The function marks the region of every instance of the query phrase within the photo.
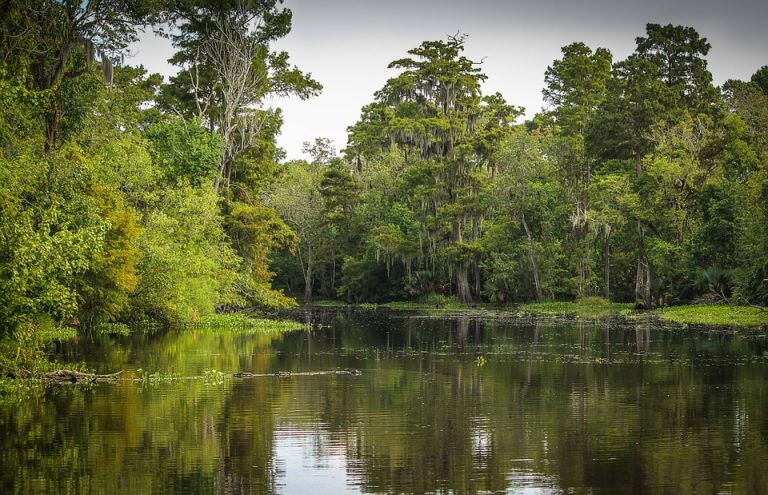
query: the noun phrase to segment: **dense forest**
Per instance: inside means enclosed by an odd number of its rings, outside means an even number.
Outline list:
[[[716,88],[706,64],[709,42],[691,27],[649,24],[628,59],[614,60],[609,50],[575,42],[565,47],[543,76],[546,109],[521,125],[522,111],[499,94],[483,95],[483,65],[462,55],[468,38],[460,35],[423,43],[388,65],[396,72],[363,108],[341,156],[324,137],[304,146],[310,160],[286,161],[276,142],[283,116],[265,102],[274,95],[312,98],[323,87],[272,45],[291,31],[291,13],[276,0],[207,2],[202,0],[40,1],[7,0],[0,11],[0,337],[26,340],[48,326],[67,325],[89,328],[113,322],[183,323],[215,312],[284,307],[322,297],[353,302],[455,298],[462,303],[573,299],[594,295],[647,308],[707,299],[766,306],[768,291],[768,66],[758,69],[749,81],[732,80]],[[176,75],[167,79],[126,63],[123,56],[142,28],[152,28],[173,40]]]
[[[293,293],[303,287],[306,302],[316,293],[325,298],[341,297],[350,302],[430,298],[433,294],[454,296],[462,303],[571,299],[596,295],[646,308],[704,300],[766,305],[768,294],[768,66],[760,68],[749,82],[730,80],[721,89],[714,86],[705,58],[711,45],[691,27],[649,24],[628,59],[614,62],[610,51],[576,42],[562,48],[562,58],[553,61],[544,75],[546,109],[522,125],[514,122],[523,112],[499,94],[482,95],[482,65],[463,56],[465,36],[425,42],[388,66],[398,71],[362,110],[361,119],[349,128],[349,141],[342,160],[323,138],[306,147],[313,161],[284,164],[280,182],[267,190],[267,201],[299,237],[298,249],[273,256],[274,284]]]

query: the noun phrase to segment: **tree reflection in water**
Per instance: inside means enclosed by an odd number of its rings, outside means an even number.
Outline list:
[[[652,322],[484,319],[473,315],[446,317],[382,311],[315,310],[302,316],[316,323],[310,332],[263,336],[248,336],[195,331],[80,342],[60,349],[63,358],[85,362],[99,371],[136,368],[193,376],[207,369],[261,373],[357,368],[363,376],[334,375],[228,379],[221,385],[193,379],[146,386],[128,382],[91,388],[50,388],[20,404],[0,407],[0,493],[294,493],[343,491],[373,493],[494,493],[533,489],[540,493],[567,491],[605,493],[759,493],[768,483],[768,416],[765,412],[768,371],[765,340],[744,334],[663,328]]]

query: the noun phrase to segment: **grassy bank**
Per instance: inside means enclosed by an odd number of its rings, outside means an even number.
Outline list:
[[[697,324],[723,326],[745,326],[749,327],[768,326],[768,310],[745,306],[713,305],[689,305],[685,306],[676,306],[657,310],[653,312],[663,320],[686,324]]]

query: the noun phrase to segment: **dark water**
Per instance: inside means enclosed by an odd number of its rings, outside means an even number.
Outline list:
[[[59,349],[63,361],[82,362],[101,372],[135,368],[194,377],[211,368],[225,373],[359,369],[362,376],[326,375],[217,380],[213,377],[146,384],[127,382],[89,387],[53,387],[12,406],[0,406],[0,493],[273,493],[288,494],[383,493],[607,493],[666,493],[671,494],[768,493],[768,340],[759,334],[662,328],[653,322],[584,322],[483,319],[475,317],[429,317],[416,314],[375,311],[316,311],[312,332],[251,336],[196,331],[124,338],[82,339]]]

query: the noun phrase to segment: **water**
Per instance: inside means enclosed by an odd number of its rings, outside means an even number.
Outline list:
[[[405,312],[328,310],[312,312],[313,330],[281,335],[244,336],[206,331],[169,332],[161,335],[87,339],[61,346],[58,353],[64,362],[83,362],[99,372],[140,369],[187,377],[200,376],[208,369],[262,373],[360,369],[363,375],[319,375],[216,380],[186,379],[147,384],[131,383],[52,387],[15,405],[0,407],[0,493],[277,493],[281,494],[392,493],[501,493],[524,494],[577,493],[636,494],[768,493],[768,340],[758,333],[665,328],[648,321],[510,320],[467,316],[435,317]]]

